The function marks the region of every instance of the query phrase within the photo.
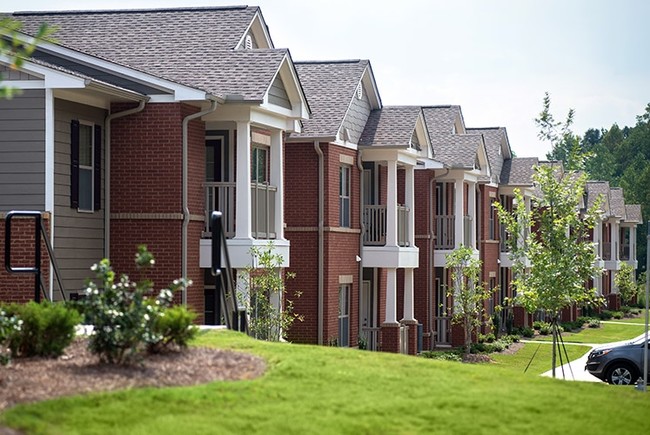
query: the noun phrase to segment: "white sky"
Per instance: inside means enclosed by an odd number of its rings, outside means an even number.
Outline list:
[[[582,135],[587,128],[608,128],[614,123],[632,126],[650,101],[650,2],[645,0],[407,0],[397,1],[375,0],[251,0],[249,5],[260,5],[276,48],[289,48],[294,60],[370,59],[384,104],[461,105],[467,127],[506,126],[513,149],[518,156],[545,156],[551,145],[539,142],[533,119],[541,110],[544,91],[551,93],[552,111],[557,119],[564,119],[570,107],[576,110],[574,131]],[[0,8],[16,5],[16,10],[106,9],[230,5],[243,2],[214,0],[10,0]]]

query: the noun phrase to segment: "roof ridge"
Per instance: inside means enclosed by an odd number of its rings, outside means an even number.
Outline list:
[[[93,14],[125,14],[132,13],[183,12],[221,10],[244,10],[250,8],[255,9],[259,8],[257,6],[239,5],[233,6],[212,6],[190,7],[166,8],[148,8],[126,9],[108,9],[86,10],[64,10],[42,11],[23,11],[11,12],[10,14],[14,16],[56,15],[70,15]]]
[[[295,61],[294,64],[333,64],[354,63],[360,63],[366,61],[366,62],[369,60],[365,59],[347,59],[343,60],[322,60],[300,61]]]
[[[505,127],[466,127],[465,130],[498,130],[503,128]]]

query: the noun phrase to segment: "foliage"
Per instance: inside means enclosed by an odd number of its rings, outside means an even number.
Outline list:
[[[471,247],[462,246],[446,255],[446,268],[451,269],[451,286],[447,291],[447,296],[453,296],[453,308],[450,307],[452,323],[462,325],[465,334],[464,341],[465,349],[469,354],[472,341],[472,336],[483,323],[485,316],[484,302],[491,297],[491,292],[484,283],[480,282],[481,261],[473,255]]]
[[[173,306],[164,309],[155,319],[153,323],[153,335],[161,338],[157,341],[148,343],[148,351],[154,353],[160,352],[173,346],[182,349],[186,348],[189,342],[197,336],[199,329],[193,323],[197,316],[185,306]]]
[[[462,362],[462,354],[456,351],[426,351],[421,353],[421,356],[428,359],[440,360],[445,361]]]
[[[41,303],[31,301],[26,304],[12,304],[6,307],[7,315],[15,317],[20,320],[21,328],[10,335],[9,346],[13,357],[32,357],[37,356],[55,358],[63,354],[64,349],[71,343],[75,336],[75,328],[80,323],[81,317],[78,312],[60,303],[54,303],[45,301]]]
[[[25,58],[31,56],[38,44],[47,41],[52,41],[51,36],[56,30],[46,24],[41,24],[35,36],[26,42],[19,36],[22,26],[19,22],[8,17],[0,18],[0,55],[4,55],[8,56],[10,62],[9,67],[13,69],[19,68],[23,65]],[[15,89],[0,85],[0,98],[10,98],[16,93]],[[0,75],[0,84],[3,78]]]
[[[20,333],[21,331],[23,321],[16,316],[9,314],[0,306],[0,365],[5,365],[10,362],[11,358],[10,342],[13,336]]]
[[[610,320],[613,318],[614,312],[609,310],[603,310],[598,314],[598,318],[601,320]]]
[[[507,335],[491,342],[482,342],[476,343],[471,345],[471,353],[490,353],[501,352],[509,348],[512,343],[519,341],[518,336],[514,335]]]
[[[539,331],[540,335],[548,335],[550,332],[551,334],[551,324],[547,323],[545,323],[541,325]]]
[[[283,277],[281,267],[284,259],[281,254],[276,253],[272,241],[265,248],[253,247],[250,251],[255,267],[251,266],[246,268],[247,280],[240,284],[240,294],[247,312],[249,313],[249,329],[250,335],[258,339],[270,341],[279,341],[287,337],[288,330],[295,320],[302,321],[303,317],[294,312],[293,301],[286,298],[285,278],[290,279],[296,277],[294,273],[285,272]],[[295,296],[300,298],[300,293],[296,292]]]
[[[587,324],[589,328],[600,328],[601,324],[599,319],[595,318],[593,318],[589,320]]]
[[[620,269],[615,274],[614,281],[620,295],[622,303],[627,305],[639,293],[639,289],[634,276],[634,268],[629,264],[625,262],[621,262]]]
[[[107,258],[91,267],[102,286],[102,290],[92,281],[88,280],[87,284],[86,297],[80,302],[87,321],[94,328],[89,340],[89,347],[92,352],[98,355],[101,361],[116,364],[130,363],[136,360],[144,348],[158,349],[178,340],[182,341],[189,332],[179,330],[184,325],[190,329],[186,322],[187,314],[172,312],[177,321],[159,322],[159,318],[169,314],[166,310],[172,305],[174,291],[190,284],[183,279],[175,280],[173,284],[161,290],[154,299],[146,296],[153,293],[153,283],[147,279],[136,283],[131,282],[128,276],[122,274],[116,282],[116,275]],[[146,246],[139,246],[135,259],[137,268],[147,268],[156,264],[152,254],[147,251]],[[173,338],[165,334],[173,334]]]

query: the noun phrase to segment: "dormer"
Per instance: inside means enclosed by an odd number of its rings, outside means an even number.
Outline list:
[[[257,49],[274,48],[267,26],[259,10],[258,10],[246,31],[237,45],[235,49]]]

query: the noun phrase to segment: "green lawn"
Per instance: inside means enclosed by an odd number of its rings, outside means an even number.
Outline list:
[[[616,322],[630,323],[637,324],[641,324],[641,325],[645,324],[645,314],[643,313],[642,312],[641,316],[633,318],[624,318],[619,320],[615,319],[611,319],[611,321]]]
[[[527,343],[514,354],[504,354],[498,353],[490,355],[493,360],[500,366],[518,373],[523,373],[525,369],[528,376],[537,376],[552,369],[552,346],[544,343],[537,344],[533,343]],[[575,345],[570,345],[566,344],[566,350],[569,362],[579,358],[591,349],[589,346]],[[563,351],[562,357],[565,364],[566,362],[566,356]],[[558,367],[560,364],[559,355],[558,357]],[[571,375],[567,373],[567,379]]]
[[[263,356],[270,363],[266,376],[253,381],[217,382],[202,386],[160,389],[144,389],[61,399],[13,408],[0,416],[0,421],[29,433],[58,434],[128,434],[295,433],[427,433],[476,434],[567,433],[642,433],[650,430],[647,410],[650,406],[650,395],[644,395],[631,388],[619,388],[597,383],[567,382],[523,374],[496,364],[471,365],[390,354],[333,348],[259,342],[234,332],[210,332],[201,336],[198,342],[204,345],[235,349]]]
[[[565,342],[577,343],[596,344],[615,342],[621,341],[637,337],[644,332],[643,324],[629,323],[630,324],[610,323],[601,323],[601,328],[585,328],[576,333],[563,333],[563,338]],[[552,341],[552,335],[546,336],[539,336],[534,339],[544,341]]]

